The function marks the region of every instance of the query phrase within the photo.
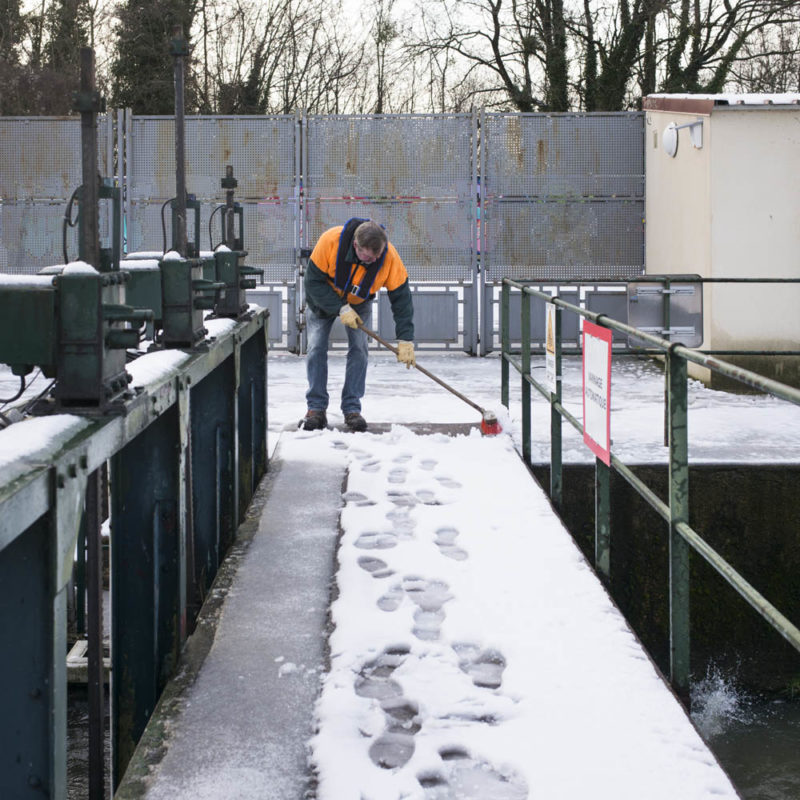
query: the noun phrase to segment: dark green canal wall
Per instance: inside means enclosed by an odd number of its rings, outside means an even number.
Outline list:
[[[714,465],[697,465],[690,468],[690,524],[721,556],[796,625],[800,625],[800,467],[765,465]],[[693,679],[701,679],[712,664],[720,668],[746,688],[800,694],[800,655],[699,556],[691,552],[691,666]],[[616,473],[612,472],[611,571],[610,594],[663,673],[669,674],[668,524]],[[562,519],[590,563],[594,563],[594,465],[569,465],[564,467]],[[667,466],[633,466],[634,472],[663,499],[667,497]],[[549,487],[549,466],[535,466],[532,473],[543,487]]]

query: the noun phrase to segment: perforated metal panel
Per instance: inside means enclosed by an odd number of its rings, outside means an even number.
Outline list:
[[[67,203],[74,190],[82,184],[81,132],[80,117],[2,117],[0,121],[0,271],[19,274],[33,274],[43,267],[63,263],[62,228]],[[103,177],[113,176],[112,151],[110,146],[112,125],[110,116],[100,115],[98,119],[98,169]],[[69,259],[77,258],[77,228],[67,228],[67,252]],[[108,215],[100,214],[100,233],[102,238],[108,238]]]
[[[530,341],[532,347],[544,350],[546,341],[546,302],[539,297],[531,296],[529,301],[530,305]],[[509,297],[509,334],[512,342],[517,343],[521,341],[522,330],[521,319],[521,295],[516,292]],[[579,317],[575,314],[562,314],[561,323],[561,340],[563,346],[576,346],[579,340]],[[575,303],[577,290],[564,292],[556,292],[555,295],[568,302]],[[545,287],[534,287],[541,290]]]
[[[306,203],[306,226],[309,242],[313,244],[321,233],[331,227],[344,224],[351,217],[372,218],[384,225],[392,243],[398,250],[413,282],[436,281],[473,281],[473,272],[470,249],[463,244],[470,241],[474,226],[471,222],[469,204],[445,201],[433,202],[381,202],[324,200]]]
[[[456,343],[459,337],[458,322],[458,294],[454,291],[442,290],[444,291],[417,291],[413,293],[414,318],[415,328],[423,332],[415,334],[416,344],[435,343]],[[395,328],[387,295],[382,293],[379,297],[378,333],[385,339],[395,340]]]
[[[267,283],[292,279],[295,267],[293,227],[296,223],[296,202],[265,201],[258,203],[243,203],[245,222],[245,245],[248,266],[265,269],[264,279]],[[163,209],[164,223],[162,227],[162,207],[165,202],[153,203],[139,200],[128,205],[128,239],[130,252],[158,250],[163,251],[165,230],[167,247],[171,247],[171,211],[169,203]],[[204,203],[200,210],[200,250],[209,250],[220,243],[222,238],[221,217],[219,213],[214,215],[209,234],[209,219],[217,203]],[[190,241],[194,241],[194,213],[190,210],[187,221],[187,234]]]
[[[297,122],[295,116],[255,117],[198,117],[185,118],[186,189],[201,202],[201,249],[219,243],[221,236],[219,214],[214,218],[209,241],[208,219],[215,207],[225,201],[225,190],[220,186],[227,165],[232,165],[236,181],[235,200],[243,206],[247,264],[265,270],[264,280],[268,282],[288,280],[293,277],[298,226],[298,196],[299,192]],[[176,194],[174,126],[173,117],[133,117],[130,130],[129,195],[131,201],[128,225],[128,250],[162,248],[161,206]],[[165,211],[168,242],[171,242],[171,218],[168,205]]]
[[[185,124],[186,188],[201,200],[225,199],[220,182],[225,174],[225,165],[232,164],[237,181],[236,198],[239,202],[279,198],[285,200],[293,198],[296,178],[295,149],[295,118],[291,116],[267,117],[236,117],[186,116]],[[135,200],[163,201],[176,195],[174,121],[172,117],[133,116],[131,124],[129,177],[130,197]]]
[[[612,288],[600,288],[585,292],[585,307],[590,311],[604,315],[623,323],[628,324],[628,307],[627,294],[625,286]],[[628,346],[627,336],[613,329],[612,334],[612,342],[614,346]]]
[[[482,117],[483,260],[488,281],[508,276],[520,279],[588,279],[639,275],[644,267],[644,154],[643,115],[636,113],[614,114],[487,114]]]
[[[498,280],[505,277],[521,280],[582,280],[635,276],[642,274],[644,238],[643,205],[642,201],[623,199],[613,202],[588,198],[577,200],[566,199],[538,201],[519,199],[502,199],[484,204],[484,233],[487,280]]]
[[[386,227],[393,244],[397,247],[413,281],[471,281],[474,275],[475,253],[475,203],[476,179],[474,122],[472,115],[346,116],[309,116],[305,122],[305,241],[311,245],[324,230],[356,216],[375,219]]]

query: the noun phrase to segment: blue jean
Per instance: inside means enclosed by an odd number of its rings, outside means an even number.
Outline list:
[[[307,346],[306,367],[308,386],[306,394],[307,409],[312,410],[328,410],[329,396],[327,389],[328,367],[328,348],[331,329],[334,324],[341,324],[336,318],[318,315],[312,308],[307,308],[306,318],[307,330]],[[341,397],[341,409],[344,415],[361,411],[361,399],[365,392],[366,375],[368,363],[368,336],[362,331],[345,327],[348,339],[348,348],[346,360],[345,377]],[[365,326],[370,326],[372,301],[367,301],[358,307],[357,311]]]

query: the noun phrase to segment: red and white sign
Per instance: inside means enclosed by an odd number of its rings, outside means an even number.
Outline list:
[[[612,331],[584,320],[583,329],[583,407],[584,441],[589,447],[606,465],[610,465],[610,404]]]

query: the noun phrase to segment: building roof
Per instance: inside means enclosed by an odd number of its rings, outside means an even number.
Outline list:
[[[709,114],[715,109],[742,108],[753,109],[754,107],[783,108],[789,107],[795,110],[800,104],[800,93],[722,93],[718,94],[650,94],[643,99],[643,109],[648,110],[657,110],[692,113]]]

